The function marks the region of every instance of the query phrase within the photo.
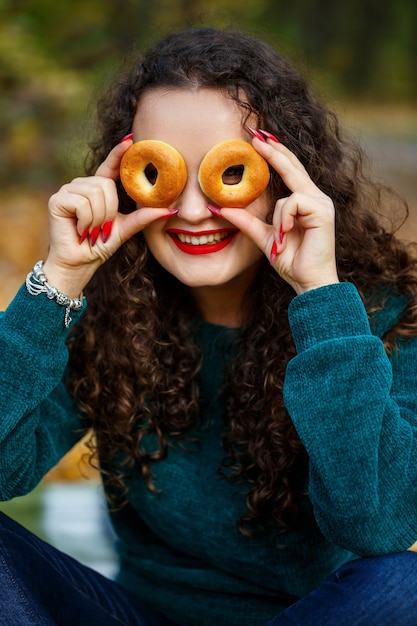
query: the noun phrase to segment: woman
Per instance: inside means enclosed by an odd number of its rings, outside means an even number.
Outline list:
[[[142,58],[99,105],[99,138],[93,147],[88,176],[64,185],[50,200],[50,249],[44,264],[35,268],[1,320],[0,335],[3,355],[1,488],[4,499],[29,491],[88,428],[95,434],[92,444],[103,478],[120,554],[119,586],[54,551],[6,519],[2,521],[2,623],[238,625],[416,624],[417,555],[412,550],[417,539],[416,456],[417,395],[414,390],[417,350],[415,254],[380,225],[376,216],[383,194],[364,176],[361,152],[342,137],[336,118],[317,101],[295,70],[265,44],[240,33],[194,29],[164,38]],[[201,162],[212,147],[235,138],[250,143],[269,164],[271,179],[266,190],[244,208],[221,207],[203,193],[198,177]],[[150,138],[170,144],[185,158],[187,181],[173,204],[155,208],[134,204],[119,182],[120,161],[132,144]],[[241,176],[236,168],[223,174],[231,185]],[[45,281],[57,290],[46,297]],[[85,290],[88,307],[79,295]]]

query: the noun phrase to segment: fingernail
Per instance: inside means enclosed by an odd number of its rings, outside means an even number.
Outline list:
[[[223,218],[223,216],[220,211],[221,209],[221,208],[215,205],[208,204],[207,207],[212,213],[218,217]]]
[[[178,208],[174,208],[170,210],[166,214],[161,216],[159,219],[164,219],[174,215],[178,213],[179,209]]]
[[[99,226],[97,226],[93,228],[93,229],[90,236],[90,245],[93,246],[94,246],[97,240],[100,233],[101,227]]]
[[[269,259],[270,265],[272,265],[277,255],[277,245],[275,241],[274,239],[274,241],[271,248]]]
[[[108,221],[104,222],[102,226],[101,233],[103,243],[107,242],[111,234],[113,225],[113,221]]]
[[[267,138],[277,143],[280,143],[279,139],[271,133],[267,131],[260,129],[259,128],[259,132]]]
[[[256,138],[263,142],[266,142],[266,139],[263,137],[259,131],[250,127],[246,126],[246,128],[250,134],[251,134]]]
[[[82,234],[80,238],[80,244],[84,242],[84,241],[88,235],[89,231],[89,228],[86,228]]]
[[[121,143],[125,141],[129,140],[133,138],[133,133],[130,133],[126,135],[120,140],[120,144]]]
[[[284,236],[282,224],[280,225],[279,236],[280,244],[282,244]]]

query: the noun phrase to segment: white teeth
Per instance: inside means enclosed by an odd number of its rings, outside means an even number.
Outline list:
[[[197,236],[193,236],[182,233],[177,233],[178,239],[183,243],[194,245],[203,245],[209,243],[219,242],[228,236],[228,233],[213,233],[206,235]]]

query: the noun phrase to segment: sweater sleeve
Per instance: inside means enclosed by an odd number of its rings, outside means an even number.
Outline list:
[[[403,340],[388,359],[381,339],[371,332],[365,308],[355,287],[348,282],[317,289],[295,297],[289,309],[289,318],[297,353],[288,365],[284,387],[284,399],[297,431],[309,455],[309,493],[317,521],[324,535],[331,541],[362,556],[383,554],[408,549],[417,539],[417,339]]]
[[[29,492],[45,474],[76,442],[82,436],[82,428],[72,399],[67,392],[62,380],[67,363],[66,341],[68,332],[64,325],[64,308],[43,295],[36,297],[29,295],[23,286],[6,311],[0,315],[0,501]],[[71,315],[74,324],[82,312],[72,311]]]

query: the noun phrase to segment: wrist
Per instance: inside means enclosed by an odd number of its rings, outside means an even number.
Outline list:
[[[293,288],[299,296],[300,295],[309,291],[323,287],[339,283],[340,282],[338,274],[336,268],[329,268],[327,272],[321,271],[315,272],[311,274],[310,280],[301,282],[294,282]]]
[[[45,261],[42,268],[47,277],[48,283],[60,291],[66,294],[71,298],[78,298],[96,271],[90,265],[78,267],[68,265],[68,266],[56,263],[49,256]]]
[[[44,261],[38,261],[31,272],[27,275],[26,282],[26,288],[30,295],[35,297],[41,295],[46,296],[49,300],[53,300],[59,305],[65,308],[64,325],[68,329],[72,321],[71,314],[72,311],[80,311],[83,309],[84,299],[82,292],[77,298],[72,298],[49,283],[43,269]]]
[[[297,295],[300,295],[309,291],[310,291],[331,285],[340,283],[338,276],[327,280],[323,279],[319,281],[306,284],[296,284],[294,287]]]

